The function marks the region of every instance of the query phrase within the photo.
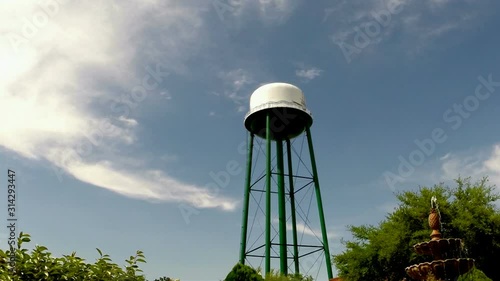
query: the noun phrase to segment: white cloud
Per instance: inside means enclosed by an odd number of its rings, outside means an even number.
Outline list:
[[[268,21],[275,22],[283,23],[292,13],[297,6],[299,1],[285,0],[258,0],[261,17]]]
[[[354,0],[352,1],[340,1],[335,5],[326,9],[327,16],[324,22],[331,23],[333,32],[331,39],[337,45],[342,42],[358,48],[356,55],[363,49],[375,49],[377,44],[388,38],[397,38],[399,45],[405,45],[399,49],[405,49],[410,54],[415,54],[432,46],[434,41],[448,34],[457,34],[452,32],[469,30],[485,21],[490,9],[488,5],[493,1],[486,1],[482,2],[465,0],[460,1],[438,0],[415,1],[409,0],[378,0],[372,1]],[[393,6],[398,7],[394,13],[389,12]],[[355,44],[355,37],[362,43]],[[395,45],[393,40],[390,45]],[[363,39],[360,34],[364,35]]]
[[[464,177],[469,176],[476,180],[487,175],[490,179],[491,183],[497,185],[495,186],[500,187],[500,144],[494,144],[491,149],[480,151],[470,151],[466,153],[456,154],[455,155],[451,154],[448,158],[442,160],[442,166],[441,166],[443,174],[442,179],[445,180],[449,180],[454,179],[460,176]]]
[[[314,230],[302,223],[296,223],[297,231],[298,234],[303,234],[314,237],[320,237],[321,239],[321,232],[317,230]],[[291,231],[292,229],[293,231],[293,227],[291,223],[287,223],[286,226],[287,230]]]
[[[130,118],[128,118],[124,116],[120,116],[118,119],[128,126],[132,126],[131,127],[139,125],[137,124],[139,123],[135,120]]]
[[[445,160],[449,158],[450,157],[450,153],[448,153],[443,156],[439,158],[441,160]]]
[[[165,91],[160,92],[160,96],[165,99],[167,100],[171,100],[172,99],[172,95],[171,94],[168,90],[163,90]]]
[[[255,20],[256,16],[263,23],[267,25],[283,24],[294,12],[301,2],[301,0],[257,0],[259,1],[251,0],[215,0],[213,5],[220,19],[224,21],[227,20],[226,14],[230,14],[233,18],[233,20],[239,21],[233,26],[226,26],[232,28],[240,26],[241,22],[246,22],[251,20]]]
[[[114,168],[111,164],[106,162],[87,164],[74,161],[67,164],[67,171],[79,180],[98,186],[103,187],[126,196],[135,198],[162,201],[175,202],[181,202],[191,204],[199,208],[220,208],[224,210],[233,210],[236,206],[235,202],[227,198],[213,194],[208,190],[192,185],[182,183],[166,175],[162,171],[148,170],[137,173],[129,171],[121,171]]]
[[[321,240],[322,238],[322,233],[320,229],[317,229],[305,224],[302,222],[297,221],[296,224],[297,233],[299,236],[304,235],[315,238],[315,237]],[[340,237],[339,233],[337,233],[338,231],[334,231],[334,228],[330,228],[330,231],[327,231],[327,235],[329,239],[336,239]],[[291,222],[287,222],[286,227],[287,231],[293,231],[293,226]],[[278,229],[279,218],[276,218],[272,220],[272,221],[275,226],[276,229]]]
[[[237,69],[224,73],[220,74],[221,78],[225,80],[225,82],[232,85],[235,91],[239,91],[245,86],[253,82],[253,80],[248,72],[242,69]]]
[[[459,24],[455,22],[451,23],[446,23],[442,24],[431,30],[422,35],[423,38],[436,37],[442,36],[444,34],[450,31],[459,27]]]
[[[474,181],[478,180],[486,176],[489,178],[491,184],[495,185],[500,193],[500,143],[484,148],[473,148],[463,151],[449,152],[442,156],[434,156],[428,160],[422,165],[411,169],[409,175],[402,177],[396,183],[395,188],[400,189],[411,189],[420,186],[431,186],[441,183],[452,186],[456,183],[453,181],[459,177],[470,177]],[[386,188],[388,186],[383,174],[377,184]],[[404,172],[408,168],[402,168]]]
[[[226,98],[232,101],[237,107],[237,111],[241,112],[246,110],[246,105],[248,102],[249,97],[251,93],[250,92],[249,85],[252,85],[254,82],[253,76],[249,72],[245,70],[240,68],[225,72],[221,72],[217,75],[222,81],[225,88],[222,93],[212,93],[212,94]]]
[[[321,75],[322,71],[321,69],[314,67],[310,67],[312,68],[305,68],[299,69],[295,71],[296,76],[305,80],[305,81],[309,81],[312,80]]]
[[[496,144],[498,145],[495,145],[494,149],[490,157],[484,162],[484,166],[490,176],[491,181],[496,185],[500,192],[500,144]]]
[[[474,181],[480,180],[482,178],[487,176],[490,184],[494,185],[498,193],[500,193],[500,143],[494,145],[490,148],[485,150],[473,150],[458,154],[452,154],[447,158],[442,161],[442,181],[449,182],[459,177],[470,177]],[[500,208],[500,200],[495,202],[496,206]]]
[[[490,182],[500,188],[500,144],[495,144],[485,149],[471,149],[464,151],[453,153],[448,153],[433,162],[429,163],[420,169],[415,174],[409,181],[416,182],[420,178],[422,182],[419,184],[436,184],[440,182],[450,183],[455,179],[459,177],[470,177],[474,180],[478,180],[485,176],[489,176]],[[440,169],[437,171],[431,171],[436,168]],[[428,175],[426,177],[422,175]]]
[[[227,210],[235,208],[235,200],[213,195],[205,188],[185,183],[169,176],[164,172],[129,165],[115,148],[119,146],[125,150],[137,141],[136,130],[139,125],[130,112],[140,106],[140,99],[134,98],[132,91],[136,86],[143,85],[147,72],[144,68],[148,67],[154,71],[159,61],[163,62],[161,71],[185,72],[184,62],[195,48],[202,48],[202,22],[200,18],[198,4],[191,6],[173,1],[168,2],[131,0],[116,2],[53,1],[51,6],[42,7],[37,1],[3,1],[0,5],[0,92],[0,118],[7,121],[0,127],[0,145],[27,158],[47,161],[79,180],[134,198],[188,203],[201,208],[219,208]],[[151,32],[158,32],[163,35],[147,37]],[[161,84],[165,77],[161,76],[156,81]],[[155,80],[150,77],[149,85],[154,85]],[[156,84],[151,93],[161,88]]]

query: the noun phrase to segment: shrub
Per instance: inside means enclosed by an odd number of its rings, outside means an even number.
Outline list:
[[[296,274],[285,276],[276,271],[272,270],[271,272],[267,274],[265,279],[263,279],[260,273],[260,268],[256,270],[249,266],[238,263],[233,268],[227,276],[224,281],[313,281],[312,277],[308,276],[305,277],[300,274]]]
[[[27,249],[23,248],[23,244],[31,241],[29,234],[21,232],[17,241],[17,249],[14,248],[4,251],[0,249],[0,280],[5,281],[61,281],[59,280],[76,281],[105,280],[130,281],[146,281],[145,277],[141,273],[142,271],[137,264],[146,262],[142,251],[137,251],[135,255],[126,260],[126,266],[123,268],[112,262],[111,258],[98,249],[99,257],[95,263],[87,263],[74,252],[70,255],[65,255],[61,258],[53,257],[46,247],[37,245],[29,252]],[[15,263],[11,263],[11,257],[15,259]]]
[[[246,265],[244,265],[240,263],[237,263],[233,268],[226,277],[224,281],[264,281],[264,280],[260,274],[254,269]]]

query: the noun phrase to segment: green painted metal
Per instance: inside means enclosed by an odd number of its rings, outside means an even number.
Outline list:
[[[284,179],[284,169],[283,148],[283,144],[282,140],[277,140],[276,143],[277,168],[278,180],[278,204],[279,228],[280,250],[280,273],[287,275],[288,273],[287,249],[286,226],[286,210],[285,206],[286,202],[285,194]]]
[[[295,198],[293,176],[293,170],[291,150],[291,144],[289,139],[286,139],[287,155],[288,170],[289,182],[289,193],[291,208],[292,231],[293,241],[293,249],[294,253],[293,257],[295,272],[296,274],[300,273],[299,260],[298,241],[297,230],[296,219]]]
[[[251,181],[252,163],[253,151],[254,133],[249,134],[248,142],[247,163],[247,167],[245,183],[244,200],[243,204],[242,227],[241,235],[240,256],[240,263],[245,265],[246,255],[248,218],[248,213],[249,203],[251,188]]]
[[[243,265],[250,258],[264,258],[264,274],[271,272],[271,259],[280,259],[280,273],[288,275],[288,259],[293,260],[295,273],[300,273],[300,260],[306,256],[320,251],[324,252],[328,278],[332,280],[333,276],[323,205],[320,191],[320,187],[310,128],[310,124],[305,126],[305,132],[307,139],[311,163],[312,178],[298,175],[294,175],[292,159],[293,151],[290,136],[276,135],[273,127],[276,116],[270,110],[260,115],[263,117],[256,128],[262,128],[265,124],[265,133],[255,134],[254,130],[249,130],[247,162],[244,199],[243,203],[240,253],[239,260]],[[295,197],[304,187],[294,186],[295,178],[304,178],[311,179],[314,184],[322,236],[322,242],[315,245],[303,245],[299,244],[297,229],[297,208],[299,203]],[[255,248],[247,249],[249,241],[249,213],[251,192],[264,192],[265,208],[258,207],[265,212],[264,244],[257,245]],[[262,137],[265,142],[265,174],[252,182],[253,155],[255,136]],[[279,226],[278,230],[279,242],[271,240],[272,232],[272,208],[278,207]],[[287,216],[286,195],[290,200],[290,218],[292,226],[292,240],[290,244],[287,243]],[[276,171],[273,167],[272,142],[276,142],[275,152],[276,162]],[[300,247],[316,248],[317,250],[308,251],[301,256],[299,252]],[[265,179],[265,187],[256,189],[254,185],[261,181]],[[274,193],[278,196],[277,200],[278,206],[272,206],[273,200]],[[288,175],[288,194],[285,186],[286,168]],[[293,253],[288,254],[288,245]],[[273,185],[273,174],[277,177]],[[284,151],[287,155],[287,159],[284,159]],[[277,190],[272,186],[277,184]],[[288,167],[284,167],[286,160]],[[275,251],[279,246],[279,253]],[[260,235],[258,239],[263,239]]]
[[[331,279],[333,278],[332,266],[329,248],[328,239],[325,222],[323,207],[318,176],[315,158],[311,135],[309,127],[306,127],[306,132],[310,156],[314,182],[315,186],[315,190],[320,221],[323,241],[324,250],[326,266],[327,270],[328,278]]]
[[[266,216],[265,239],[265,274],[267,275],[271,270],[271,139],[272,141],[271,132],[271,119],[270,112],[268,112],[266,118]]]

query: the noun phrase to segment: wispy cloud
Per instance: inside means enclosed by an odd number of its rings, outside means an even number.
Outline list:
[[[485,20],[490,11],[487,6],[492,1],[469,1],[427,0],[423,1],[403,0],[383,0],[369,1],[356,0],[352,1],[339,1],[336,5],[326,8],[324,22],[332,24],[333,33],[331,37],[332,41],[342,48],[347,48],[340,43],[349,44],[348,52],[352,52],[357,56],[364,48],[372,50],[376,48],[377,44],[387,39],[396,39],[390,43],[396,44],[406,50],[411,55],[415,54],[432,46],[434,41],[455,31],[461,31],[470,30]]]
[[[322,72],[322,70],[318,68],[314,67],[307,68],[303,67],[305,68],[297,69],[295,72],[296,76],[302,79],[307,82],[316,78],[320,76]]]
[[[138,137],[135,132],[140,125],[132,113],[147,98],[159,92],[169,93],[163,89],[170,71],[181,73],[185,70],[184,61],[189,55],[188,46],[199,46],[202,25],[197,10],[184,4],[165,3],[158,1],[139,1],[131,0],[116,4],[109,2],[66,2],[47,11],[35,1],[7,1],[0,4],[1,31],[0,58],[2,62],[0,69],[0,119],[10,121],[0,127],[0,145],[29,159],[47,161],[55,166],[59,177],[65,173],[82,181],[129,197],[142,199],[186,203],[202,208],[220,208],[226,210],[235,209],[235,200],[222,196],[214,196],[203,187],[190,184],[171,177],[165,172],[149,168],[127,165],[115,148],[126,149],[136,144]],[[153,26],[161,29],[162,36],[147,37]],[[40,21],[44,14],[48,20],[44,25]],[[139,65],[136,61],[146,61],[145,65]]]
[[[257,18],[260,22],[266,25],[284,24],[300,4],[302,0],[235,0],[237,1],[229,0],[216,0],[212,3],[218,15],[219,19],[227,23],[230,21],[234,23],[230,26],[225,26],[229,28],[238,28],[243,23]]]
[[[297,221],[296,224],[297,234],[301,236],[302,234],[310,237],[315,238],[322,239],[322,234],[321,230],[303,222]],[[340,237],[339,232],[338,234],[337,228],[333,229],[331,227],[327,234],[329,239],[335,239]],[[287,222],[286,227],[287,231],[291,231],[293,230],[293,226],[291,222]],[[278,228],[279,218],[274,218],[272,221],[273,223],[276,227],[277,230]]]
[[[496,185],[500,193],[500,143],[484,148],[477,148],[464,151],[452,152],[447,153],[443,156],[437,157],[426,162],[426,165],[419,167],[410,177],[405,177],[398,188],[405,186],[409,188],[425,185],[430,186],[440,183],[450,184],[453,185],[453,181],[459,177],[470,177],[474,180],[478,180],[483,177],[488,176],[491,184]],[[381,183],[382,187],[386,185]]]
[[[249,86],[255,83],[253,76],[247,71],[240,68],[225,72],[220,72],[218,75],[222,82],[225,89],[220,93],[215,91],[213,94],[217,95],[230,100],[235,104],[238,112],[242,112],[246,110],[246,104],[248,103],[248,99],[251,93],[249,92],[250,90]]]
[[[312,228],[307,225],[303,223],[297,222],[296,226],[297,228],[297,233],[307,235],[313,237],[318,237],[320,240],[322,236],[320,229]],[[327,232],[328,239],[338,238],[339,236],[340,235],[336,232],[335,231],[331,231]],[[286,227],[288,231],[292,231],[293,227],[291,223],[287,223]]]
[[[282,23],[287,20],[298,5],[300,1],[292,0],[258,0],[259,7],[260,13],[262,18],[268,21]]]
[[[451,180],[460,176],[464,177],[469,176],[474,179],[478,179],[484,176],[489,176],[491,183],[500,188],[500,144],[496,144],[488,149],[469,151],[456,154],[447,154],[447,157],[441,159],[442,180]]]

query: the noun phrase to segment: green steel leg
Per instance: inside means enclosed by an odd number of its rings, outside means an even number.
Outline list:
[[[292,227],[293,243],[293,247],[294,255],[293,257],[295,269],[295,275],[300,273],[299,261],[298,240],[297,235],[296,216],[295,203],[294,194],[293,171],[290,140],[286,138],[287,154],[288,169],[289,179],[289,187],[291,210]]]
[[[306,126],[306,131],[309,149],[312,169],[314,182],[315,186],[315,191],[317,199],[318,210],[320,219],[324,249],[326,266],[329,280],[333,278],[331,259],[329,250],[328,239],[326,228],[323,208],[321,196],[317,170],[314,153],[311,134],[310,132],[310,128]]]
[[[267,113],[266,122],[266,216],[265,239],[266,244],[265,247],[265,274],[267,275],[271,270],[271,142],[270,113]]]
[[[280,256],[280,273],[286,275],[287,275],[288,265],[287,254],[286,223],[285,193],[284,180],[284,170],[283,147],[283,140],[277,140],[276,143],[277,151],[276,149],[277,161],[278,187],[279,215],[279,222]]]
[[[248,212],[250,195],[251,177],[253,151],[254,133],[253,135],[251,132],[248,141],[247,164],[247,171],[245,183],[244,199],[243,206],[242,228],[241,237],[240,260],[240,264],[245,264],[246,254],[247,233],[248,219]]]

